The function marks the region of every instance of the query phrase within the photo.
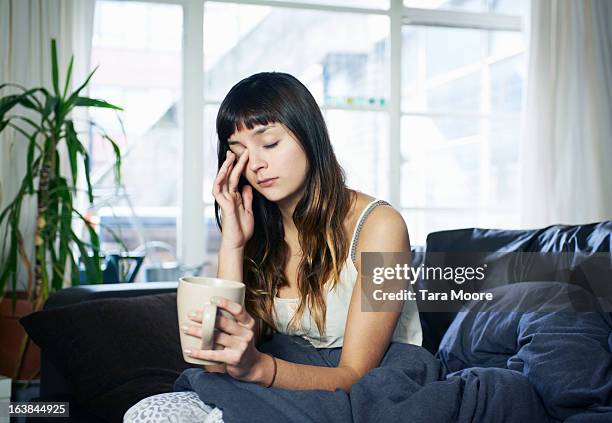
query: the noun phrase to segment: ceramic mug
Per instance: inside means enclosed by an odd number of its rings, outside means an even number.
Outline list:
[[[240,282],[210,277],[199,277],[192,276],[180,278],[177,291],[177,307],[181,349],[201,349],[205,350],[216,349],[223,350],[224,346],[217,344],[213,345],[216,318],[218,306],[209,302],[213,296],[224,297],[239,304],[244,305],[245,285]],[[181,326],[195,323],[188,318],[188,313],[197,309],[203,309],[202,329],[201,338],[186,334],[181,330]],[[204,360],[188,356],[183,351],[183,357],[186,362],[194,364],[212,365],[221,364],[215,361]],[[235,320],[231,314],[224,310],[219,310],[223,316]]]

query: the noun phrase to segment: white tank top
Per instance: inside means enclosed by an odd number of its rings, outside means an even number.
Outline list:
[[[289,322],[297,309],[299,302],[298,298],[280,298],[275,296],[275,305],[274,321],[280,333],[300,336],[309,341],[315,348],[325,348],[342,347],[346,323],[352,292],[358,276],[358,272],[354,264],[356,244],[362,226],[369,213],[378,205],[390,205],[382,200],[374,200],[364,209],[359,218],[352,237],[350,253],[340,272],[340,279],[334,290],[330,290],[327,283],[325,337],[321,336],[315,323],[306,307],[301,320],[301,328],[296,329],[287,327]],[[403,309],[392,337],[392,342],[397,342],[418,345],[422,345],[422,330],[415,301],[405,301]]]

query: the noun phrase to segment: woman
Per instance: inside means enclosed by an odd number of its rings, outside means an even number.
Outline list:
[[[221,104],[216,123],[218,138],[218,172],[213,188],[217,221],[222,233],[218,270],[218,278],[243,281],[247,288],[244,307],[220,297],[217,305],[233,315],[236,321],[219,316],[216,322],[217,334],[215,342],[224,346],[224,350],[193,350],[188,353],[193,357],[223,362],[222,368],[206,367],[210,371],[224,371],[233,378],[263,386],[299,390],[324,389],[349,391],[352,385],[371,369],[378,366],[391,341],[421,345],[422,334],[416,306],[412,301],[400,312],[361,313],[360,252],[410,252],[408,232],[401,215],[386,203],[346,187],[344,173],[335,156],[323,117],[316,102],[306,87],[291,75],[280,73],[259,73],[243,80],[233,87]],[[259,351],[257,347],[274,331],[290,335],[299,335],[317,348],[343,347],[338,367],[312,366],[285,361]],[[152,403],[149,399],[181,395],[205,413],[211,410],[192,392],[178,392],[147,398],[128,411],[126,418]],[[186,333],[198,337],[202,312],[197,310]]]

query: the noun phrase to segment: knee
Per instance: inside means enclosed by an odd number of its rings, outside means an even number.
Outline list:
[[[156,405],[155,400],[154,396],[145,398],[138,402],[128,409],[124,415],[123,420],[124,423],[140,423],[150,421],[157,421],[162,422],[160,412],[163,411],[160,407]],[[158,420],[151,420],[157,415]]]
[[[132,406],[124,415],[123,423],[142,423],[146,422],[155,423],[182,422],[188,423],[204,421],[211,408],[201,402],[194,392],[173,392],[160,394],[145,398]]]

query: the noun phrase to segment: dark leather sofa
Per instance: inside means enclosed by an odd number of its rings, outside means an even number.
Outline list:
[[[474,228],[437,232],[429,234],[424,252],[561,252],[610,253],[612,249],[612,220],[607,222],[573,226],[558,225],[536,230],[512,230],[480,229]],[[175,292],[177,282],[87,285],[65,289],[51,296],[45,306],[45,311],[101,299],[135,297]],[[72,399],[71,387],[43,346],[42,351],[40,400]],[[441,339],[455,316],[454,312],[420,312],[424,336],[423,346],[435,354]],[[90,422],[103,421],[80,408],[78,403],[71,402],[71,421],[85,421]],[[61,420],[49,419],[56,422]]]

